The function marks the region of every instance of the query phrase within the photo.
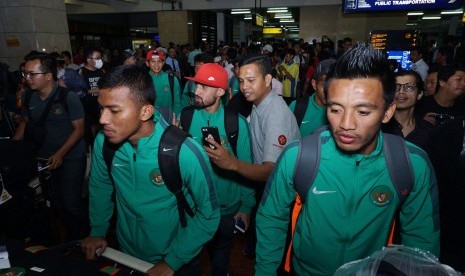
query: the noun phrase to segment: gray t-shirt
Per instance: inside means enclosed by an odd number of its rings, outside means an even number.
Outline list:
[[[276,163],[279,156],[286,145],[293,141],[300,139],[300,132],[295,117],[282,98],[274,93],[269,93],[263,101],[257,106],[253,106],[250,118],[251,139],[255,164],[261,164],[264,162],[271,162]]]
[[[57,98],[56,96],[57,90],[57,85],[55,85],[54,91],[44,100],[40,99],[37,91],[31,91],[32,94],[30,100],[28,108],[23,105],[22,110],[22,115],[28,117],[32,118],[32,121],[39,121],[44,110],[50,100],[56,101],[51,107],[45,122],[47,129],[47,136],[40,152],[47,155],[51,155],[61,148],[71,134],[73,130],[71,122],[80,119],[84,119],[84,113],[82,105],[76,93],[72,92],[68,92],[67,99],[67,107],[63,106]],[[65,157],[72,157],[85,154],[85,149],[84,140],[82,139],[69,151]],[[24,92],[22,102],[25,102],[25,94]]]

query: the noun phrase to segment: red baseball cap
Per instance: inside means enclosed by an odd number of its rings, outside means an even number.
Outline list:
[[[146,60],[149,61],[152,59],[156,59],[158,58],[162,60],[163,62],[165,59],[165,55],[163,51],[159,50],[151,50],[147,52],[146,56]]]
[[[226,90],[228,86],[228,76],[226,70],[220,65],[216,63],[206,63],[201,66],[195,76],[196,77],[185,77],[185,78],[204,85],[212,87],[221,88]]]

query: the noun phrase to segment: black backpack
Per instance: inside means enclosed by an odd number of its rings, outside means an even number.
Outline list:
[[[182,228],[187,226],[186,213],[191,217],[193,217],[194,213],[186,199],[182,190],[182,179],[179,166],[179,160],[180,148],[187,137],[191,136],[186,132],[173,125],[169,125],[164,131],[161,137],[158,152],[158,158],[161,174],[168,189],[175,195],[181,224]],[[108,173],[112,182],[114,183],[111,173],[112,161],[120,145],[116,145],[109,143],[105,138],[103,145],[102,152],[104,160],[107,166]],[[165,151],[166,148],[174,149],[173,150]]]
[[[396,135],[383,133],[383,150],[388,171],[401,204],[405,201],[414,185],[414,176],[409,155],[409,151],[403,138]],[[302,202],[305,202],[306,197],[317,175],[319,166],[321,151],[321,144],[320,133],[328,128],[325,126],[316,130],[315,133],[303,138],[300,143],[295,172],[294,175],[294,186],[296,191],[300,197]]]
[[[224,107],[224,121],[225,129],[228,141],[232,149],[235,156],[237,157],[237,149],[238,123],[239,117],[238,113],[227,107]],[[181,112],[180,125],[184,131],[189,132],[190,127],[192,122],[193,115],[195,110],[195,106],[189,106],[184,108],[183,108]]]
[[[312,134],[301,139],[294,172],[294,187],[297,193],[296,200],[291,213],[291,237],[287,239],[284,270],[290,272],[290,261],[292,249],[292,242],[291,242],[297,221],[299,215],[303,204],[305,203],[308,192],[311,188],[318,172],[321,154],[321,140],[320,133],[328,129],[328,125],[319,128]],[[407,198],[414,185],[414,175],[409,156],[409,151],[403,138],[399,136],[383,133],[383,150],[388,171],[400,201],[399,210]],[[398,239],[396,230],[398,226],[393,222],[390,239]]]
[[[304,96],[296,99],[296,103],[294,111],[294,115],[296,118],[298,126],[300,127],[304,117],[309,103],[310,97],[308,96]]]

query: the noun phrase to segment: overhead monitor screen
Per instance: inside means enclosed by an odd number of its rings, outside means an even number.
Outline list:
[[[418,35],[416,31],[408,30],[375,30],[370,32],[370,42],[373,47],[377,49],[384,50],[399,50],[408,49],[412,47],[417,45],[418,41]]]
[[[405,70],[409,70],[411,65],[410,56],[410,51],[394,50],[390,50],[386,51],[389,59],[393,59],[397,61],[398,65],[398,67],[397,68]]]
[[[366,13],[370,12],[391,11],[404,11],[427,10],[431,10],[435,9],[440,10],[454,10],[462,7],[463,0],[343,0],[343,9],[344,13]]]

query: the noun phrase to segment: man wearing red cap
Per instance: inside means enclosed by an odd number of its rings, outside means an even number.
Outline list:
[[[181,114],[181,124],[200,144],[204,143],[201,129],[205,127],[217,127],[221,142],[217,147],[223,147],[230,152],[236,151],[236,157],[240,160],[248,163],[252,163],[251,146],[248,123],[244,117],[237,115],[238,125],[238,132],[231,134],[226,132],[225,119],[226,113],[235,111],[225,109],[221,100],[228,86],[228,75],[223,67],[215,63],[208,63],[201,66],[195,76],[187,78],[194,81],[196,85],[195,94],[195,107],[185,107]],[[247,229],[249,224],[249,216],[255,204],[255,190],[245,184],[243,179],[236,173],[217,168],[213,169],[218,179],[214,185],[220,208],[221,217],[219,228],[211,241],[206,244],[212,263],[212,275],[228,275],[229,254],[234,237],[235,223],[241,219]],[[236,146],[230,144],[233,138],[237,139]],[[188,119],[192,119],[190,125],[185,124]]]
[[[177,115],[179,114],[181,109],[180,100],[180,91],[181,91],[178,79],[172,76],[172,86],[170,83],[170,77],[168,73],[162,71],[162,68],[165,63],[165,55],[163,51],[159,50],[151,50],[147,52],[146,59],[146,64],[150,69],[149,73],[153,81],[156,95],[156,99],[155,106],[169,108]]]

